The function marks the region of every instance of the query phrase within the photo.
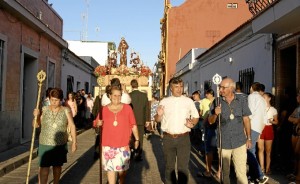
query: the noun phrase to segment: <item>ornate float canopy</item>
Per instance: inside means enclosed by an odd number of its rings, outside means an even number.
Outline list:
[[[94,73],[98,78],[102,78],[103,84],[101,85],[108,85],[111,79],[116,77],[120,79],[121,83],[123,83],[126,85],[130,85],[130,81],[133,79],[137,79],[139,83],[140,86],[147,86],[148,84],[148,78],[152,73],[149,67],[142,64],[144,63],[140,60],[139,54],[133,51],[133,48],[131,51],[130,57],[130,61],[131,67],[127,67],[127,50],[129,46],[125,40],[126,39],[122,37],[122,38],[117,51],[115,50],[110,50],[108,58],[105,65],[100,65],[95,68]],[[118,53],[120,56],[120,65],[117,64],[117,59]]]

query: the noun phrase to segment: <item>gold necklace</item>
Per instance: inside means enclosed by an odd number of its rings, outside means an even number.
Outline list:
[[[58,114],[60,110],[60,106],[58,110],[55,114],[51,107],[50,111],[51,109],[51,113],[53,121],[52,127],[55,128],[57,127],[56,119]]]
[[[117,118],[117,113],[114,113],[114,119],[113,126],[117,127],[116,126],[118,125]]]
[[[113,105],[110,105],[111,110],[110,108],[110,110],[114,113],[114,117],[113,126],[117,127],[116,126],[118,125],[117,116],[117,115],[119,111],[119,105],[116,105],[116,107],[113,107]]]
[[[233,113],[233,108],[231,108],[231,106],[228,102],[228,105],[230,109],[230,117],[229,115],[230,120],[233,120],[235,117]]]

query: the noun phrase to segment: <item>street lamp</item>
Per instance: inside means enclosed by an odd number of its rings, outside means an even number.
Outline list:
[[[162,74],[163,70],[161,62],[158,62],[157,66],[157,70],[158,74]]]
[[[165,75],[164,70],[164,63],[159,60],[157,63],[156,68],[157,68],[158,80],[159,89],[160,93],[159,92],[160,96],[160,100],[164,95],[164,78],[165,80],[164,73]]]

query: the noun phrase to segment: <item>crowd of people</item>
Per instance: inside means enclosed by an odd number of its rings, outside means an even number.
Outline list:
[[[223,79],[218,86],[219,91],[218,98],[212,89],[207,89],[204,93],[205,98],[201,99],[201,93],[198,89],[189,97],[183,94],[183,80],[175,77],[169,81],[171,95],[162,99],[155,97],[149,102],[147,94],[138,90],[138,80],[131,80],[131,93],[126,90],[126,86],[121,84],[118,78],[112,79],[110,85],[106,86],[106,91],[95,98],[81,90],[76,93],[68,92],[67,98],[63,100],[62,90],[57,88],[47,89],[42,110],[34,109],[35,121],[32,126],[41,127],[41,132],[39,138],[39,153],[40,163],[39,179],[40,183],[46,183],[49,172],[49,167],[53,166],[54,183],[58,183],[61,172],[61,167],[67,160],[67,128],[71,129],[72,144],[71,148],[73,153],[77,149],[76,138],[76,128],[89,127],[93,121],[94,128],[98,130],[95,145],[95,159],[100,156],[103,170],[107,171],[108,183],[116,183],[118,177],[119,183],[124,183],[127,169],[129,169],[131,160],[138,161],[143,160],[143,138],[148,126],[153,131],[157,131],[161,135],[165,165],[165,178],[162,179],[165,184],[182,183],[189,183],[189,163],[192,144],[198,149],[205,161],[205,171],[196,173],[200,177],[208,178],[216,177],[225,184],[230,184],[232,179],[230,173],[235,173],[237,184],[256,183],[262,184],[267,182],[272,173],[272,169],[288,171],[287,176],[292,184],[300,180],[300,125],[300,108],[296,103],[300,104],[300,93],[287,93],[285,104],[277,110],[275,105],[274,94],[266,92],[263,84],[255,82],[251,85],[249,93],[243,93],[243,85],[228,78]],[[217,172],[214,173],[212,168],[213,160],[218,160]],[[230,171],[232,162],[235,170]],[[274,158],[280,160],[276,162]]]
[[[218,171],[214,173],[217,178],[222,179],[222,183],[230,183],[230,164],[234,163],[235,173],[237,183],[266,183],[272,173],[272,169],[277,171],[286,173],[290,183],[299,183],[300,175],[300,164],[299,166],[300,147],[298,142],[300,127],[297,123],[300,123],[300,108],[295,105],[295,100],[299,105],[300,99],[300,92],[294,93],[287,89],[286,92],[286,98],[282,106],[277,110],[275,107],[275,96],[269,92],[265,92],[265,87],[262,83],[254,82],[250,88],[249,95],[242,92],[242,84],[226,77],[219,86],[220,96],[219,103],[215,99],[211,89],[204,92],[206,98],[199,100],[199,91],[194,92],[192,98],[198,110],[200,117],[198,131],[192,129],[192,132],[200,132],[202,139],[203,148],[197,144],[199,151],[205,154],[206,168],[205,172],[198,172],[199,177],[211,178],[212,174],[211,165],[214,155],[219,155],[215,159],[219,161]],[[194,140],[195,135],[191,133],[191,140]],[[209,110],[204,110],[208,103]],[[212,94],[209,98],[208,94]],[[205,112],[209,113],[206,116]],[[219,154],[212,154],[214,152]]]

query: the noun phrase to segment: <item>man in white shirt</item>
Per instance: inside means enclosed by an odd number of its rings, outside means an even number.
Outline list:
[[[251,111],[252,115],[249,116],[251,121],[251,136],[253,144],[252,145],[251,151],[255,154],[255,146],[259,136],[263,130],[268,120],[267,119],[266,107],[266,103],[264,99],[260,94],[259,92],[260,90],[260,83],[256,82],[252,84],[250,90],[250,94],[248,97],[248,104],[249,108]]]
[[[247,153],[249,166],[249,171],[251,179],[256,179],[258,182],[260,184],[266,183],[268,179],[262,172],[262,171],[257,161],[255,154],[256,144],[260,135],[264,128],[267,122],[268,122],[266,110],[267,105],[266,102],[259,92],[261,89],[261,84],[257,82],[254,82],[251,86],[250,90],[250,94],[248,97],[248,104],[249,108],[251,111],[252,115],[249,116],[251,124],[251,129],[252,147],[249,149],[250,153],[249,152]]]
[[[191,98],[189,98],[182,95],[183,91],[183,81],[179,78],[174,77],[170,80],[169,84],[172,95],[161,100],[161,101],[157,109],[157,114],[155,115],[155,119],[157,122],[161,122],[161,128],[164,133],[163,140],[163,148],[165,163],[165,184],[170,184],[174,183],[187,184],[189,176],[188,164],[190,159],[190,154],[191,146],[189,134],[191,130],[197,123],[199,119],[199,114]],[[175,164],[177,159],[177,179],[176,176]]]

